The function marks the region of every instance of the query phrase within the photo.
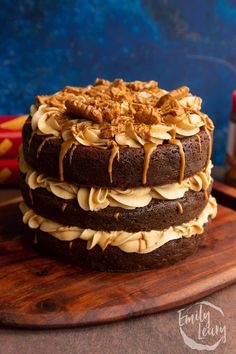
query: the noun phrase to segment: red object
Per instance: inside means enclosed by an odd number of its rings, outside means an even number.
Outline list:
[[[232,112],[235,113],[236,113],[236,90],[232,92]]]
[[[0,130],[0,158],[3,158],[16,157],[18,153],[19,147],[21,145],[22,139],[21,131],[5,131],[1,129]]]
[[[2,122],[8,122],[6,121],[12,120],[20,116],[19,114],[17,115],[1,115],[0,118],[0,124],[4,123]]]
[[[16,157],[18,153],[19,147],[21,145],[22,139],[22,127],[24,123],[27,116],[21,116],[12,115],[8,116],[1,116],[0,119],[0,158],[3,158]]]
[[[19,169],[18,162],[17,158],[8,158],[10,159],[3,158],[5,159],[0,159],[0,185],[9,186],[17,186],[19,183]]]
[[[18,154],[19,148],[22,142],[22,128],[25,121],[27,117],[26,115],[22,116],[16,115],[10,115],[6,116],[0,116],[0,186],[17,186],[19,183],[19,170],[17,158]]]

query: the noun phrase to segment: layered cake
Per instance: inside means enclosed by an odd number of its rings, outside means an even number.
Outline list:
[[[30,114],[23,128],[23,145],[20,154],[21,188],[24,201],[20,206],[29,240],[42,252],[57,259],[91,269],[110,271],[136,271],[170,265],[188,256],[197,250],[206,233],[208,224],[216,214],[216,201],[211,195],[212,182],[211,173],[212,165],[211,160],[212,142],[214,126],[210,118],[201,111],[201,99],[191,94],[188,87],[184,86],[168,92],[159,88],[156,81],[143,82],[139,81],[129,82],[118,79],[112,82],[98,78],[95,83],[84,88],[67,86],[61,91],[49,96],[37,96],[35,102],[30,109]]]

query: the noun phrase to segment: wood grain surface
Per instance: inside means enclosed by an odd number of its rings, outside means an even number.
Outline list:
[[[0,324],[8,326],[35,328],[69,327],[103,323],[161,311],[174,308],[192,302],[228,285],[236,281],[236,212],[220,205],[218,215],[210,227],[209,234],[198,253],[176,265],[160,270],[137,273],[106,273],[90,272],[54,261],[40,255],[25,242],[22,232],[21,218],[16,202],[6,204],[0,208],[0,305]]]

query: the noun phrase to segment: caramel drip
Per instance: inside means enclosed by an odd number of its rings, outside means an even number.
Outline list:
[[[139,248],[138,252],[141,253],[142,249],[142,239],[143,238],[139,239]]]
[[[31,145],[33,137],[34,137],[35,134],[36,136],[36,131],[32,131],[30,138],[28,142],[28,150],[30,150]]]
[[[172,139],[168,141],[170,142],[169,143],[174,145],[178,145],[180,154],[181,161],[180,172],[179,179],[179,183],[183,183],[182,182],[184,178],[185,166],[185,155],[181,141],[177,139]]]
[[[199,148],[199,152],[202,152],[201,139],[202,138],[198,135],[196,135],[198,142]]]
[[[151,156],[154,151],[156,148],[156,144],[152,143],[147,143],[143,145],[144,151],[144,163],[143,168],[142,183],[145,184],[147,183],[147,174],[149,167]]]
[[[143,238],[145,242],[145,247],[148,248],[149,246],[148,239],[145,238],[145,234],[144,233]]]
[[[54,137],[49,137],[45,138],[41,144],[39,146],[37,150],[37,152],[36,157],[39,158],[41,152],[43,147],[44,147],[44,146],[48,141],[58,139],[57,137],[53,136]]]
[[[33,243],[36,244],[38,243],[37,235],[35,233],[34,238],[34,239]]]
[[[142,241],[145,241],[145,247],[148,248],[148,241],[145,236],[145,233],[141,232],[141,238],[139,240],[139,253],[143,252],[142,251]]]
[[[69,243],[69,249],[71,250],[72,249],[73,243],[71,240]]]
[[[120,213],[119,212],[115,212],[117,213],[114,213],[114,217],[117,221],[119,218]]]
[[[74,152],[76,150],[77,146],[76,142],[75,144],[72,148],[70,152],[69,161],[70,165],[71,165]]]
[[[205,166],[205,170],[206,169],[210,161],[212,150],[212,137],[209,131],[206,126],[204,127],[209,139],[209,143],[207,157],[207,161]]]
[[[171,132],[172,138],[172,139],[176,139],[176,126],[175,124]]]
[[[59,177],[60,181],[64,181],[63,161],[67,153],[74,143],[75,145],[76,143],[76,141],[71,139],[71,140],[66,141],[61,144],[61,147],[59,157]]]
[[[32,191],[33,190],[29,189],[29,195],[31,202],[32,206],[33,204],[33,198]]]
[[[67,206],[67,203],[63,203],[62,208],[61,207],[62,212],[64,212]]]
[[[113,164],[115,157],[117,157],[117,161],[119,161],[119,148],[115,143],[112,148],[110,158],[109,157],[108,172],[110,177],[110,181],[112,184],[113,180],[112,172],[113,168]]]
[[[204,199],[207,200],[209,199],[209,196],[207,191],[205,188],[204,193]]]
[[[182,215],[184,210],[183,211],[183,207],[181,203],[177,202],[177,205],[179,213]]]

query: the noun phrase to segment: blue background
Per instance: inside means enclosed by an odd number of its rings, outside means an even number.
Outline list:
[[[224,158],[232,90],[235,88],[236,68],[236,0],[199,0],[195,1],[183,0],[97,0],[90,1],[78,0],[65,1],[1,0],[0,21],[0,114],[26,113],[36,94],[45,94],[55,92],[67,84],[74,85],[84,85],[93,82],[97,76],[112,79],[119,77],[129,80],[143,80],[156,79],[161,87],[169,89],[185,84],[190,86],[192,92],[204,98],[203,108],[213,119],[216,125],[213,161],[217,164],[224,164]]]

